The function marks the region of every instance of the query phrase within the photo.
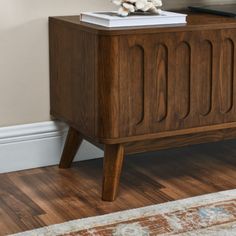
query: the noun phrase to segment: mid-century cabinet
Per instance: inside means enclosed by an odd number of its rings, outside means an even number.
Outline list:
[[[236,60],[235,56],[236,44],[236,20],[232,18],[203,14],[190,13],[188,17],[188,24],[180,26],[158,26],[123,28],[106,28],[80,22],[79,16],[57,17],[50,17],[50,63],[51,113],[53,117],[68,123],[70,127],[61,160],[60,167],[65,169],[69,167],[82,140],[85,139],[98,146],[102,146],[105,150],[103,188],[102,199],[110,201],[115,199],[117,192],[124,154],[152,151],[166,148],[233,138],[236,138]]]

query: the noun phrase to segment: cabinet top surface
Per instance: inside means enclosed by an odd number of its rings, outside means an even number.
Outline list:
[[[232,17],[228,17],[202,13],[184,12],[188,14],[187,19],[187,24],[183,25],[178,25],[172,26],[174,25],[150,26],[145,26],[125,27],[111,28],[100,26],[93,24],[85,23],[80,21],[80,15],[70,16],[63,16],[51,17],[49,18],[50,22],[56,22],[76,27],[80,29],[98,34],[105,35],[116,35],[140,33],[151,33],[166,32],[181,31],[204,30],[217,29],[236,28],[236,19]]]

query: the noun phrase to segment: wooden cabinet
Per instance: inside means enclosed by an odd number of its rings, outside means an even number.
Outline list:
[[[236,20],[231,18],[202,14],[194,14],[190,13],[187,26],[165,27],[106,28],[79,22],[79,16],[59,17],[50,18],[50,31],[51,114],[56,118],[67,122],[71,127],[67,139],[60,166],[65,168],[69,167],[76,151],[83,138],[98,146],[105,145],[103,200],[115,200],[124,153],[142,152],[152,150],[232,138],[236,137],[236,101],[235,84],[236,68],[235,64]]]

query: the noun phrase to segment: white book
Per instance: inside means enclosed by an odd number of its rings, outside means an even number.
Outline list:
[[[185,24],[186,23],[186,19],[187,15],[185,14],[176,13],[167,11],[162,11],[162,15],[148,14],[148,13],[144,15],[137,14],[133,14],[126,17],[118,16],[116,11],[111,11],[113,12],[86,12],[82,13],[80,17],[81,21],[88,23],[99,25],[107,27],[116,27],[137,26],[159,25]]]

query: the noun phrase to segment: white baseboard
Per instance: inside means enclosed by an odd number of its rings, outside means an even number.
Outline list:
[[[59,163],[61,153],[68,128],[64,123],[58,122],[48,121],[50,122],[32,123],[34,124],[20,125],[0,128],[0,173],[4,173],[9,172],[34,168],[52,165],[55,165]],[[104,152],[96,147],[85,141],[84,141],[76,156],[75,161],[92,159],[102,157]]]

